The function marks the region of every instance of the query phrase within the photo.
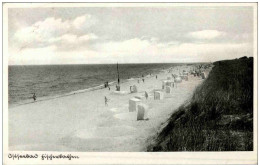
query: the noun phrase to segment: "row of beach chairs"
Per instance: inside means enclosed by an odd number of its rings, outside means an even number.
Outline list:
[[[173,92],[173,88],[176,87],[177,87],[177,83],[181,83],[183,80],[188,81],[188,73],[186,72],[184,72],[180,75],[172,75],[172,77],[167,77],[167,80],[163,80],[162,83],[162,90],[158,90],[154,91],[154,100],[163,100],[164,98],[164,93],[170,94]],[[145,98],[144,96],[135,96],[135,97],[130,99],[129,102],[129,112],[133,112],[137,111],[137,120],[147,120],[148,118],[148,109],[149,109],[148,105],[147,105],[142,102]],[[137,93],[137,88],[134,84],[134,92],[132,93]]]

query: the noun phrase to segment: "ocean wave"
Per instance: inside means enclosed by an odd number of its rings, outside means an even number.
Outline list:
[[[75,75],[69,79],[64,79],[63,82],[57,82],[57,79],[53,81],[54,80],[49,81],[50,86],[40,86],[32,88],[30,92],[33,91],[45,91],[43,92],[38,94],[38,96],[36,92],[37,98],[37,102],[63,97],[86,92],[97,90],[105,88],[104,83],[97,85],[93,87],[88,87],[83,89],[75,90],[76,85],[75,87],[73,86],[75,82],[76,82],[83,87],[83,85],[78,81],[86,80],[84,79],[89,80],[89,85],[93,80],[93,83],[95,83],[94,81],[101,82],[105,80],[105,78],[101,77],[96,77],[96,75],[91,76],[85,79],[81,73],[79,78],[75,76]],[[150,71],[144,71],[147,73],[140,73],[134,69],[128,72],[135,76],[131,76],[133,77],[127,76],[128,69],[127,71],[123,77],[129,77],[127,78],[122,78],[121,76],[120,82],[121,84],[126,82],[133,81],[138,79],[140,79],[142,74],[145,78],[146,77],[154,76],[162,70],[158,68],[156,69],[151,67]],[[19,97],[17,98],[8,98],[12,100],[10,101],[9,99],[9,105],[10,107],[22,105],[27,104],[35,103],[35,102],[31,96],[27,97],[24,95],[28,95],[28,88],[26,92],[20,93]],[[47,84],[49,83],[44,80],[38,80],[38,86],[40,84]],[[26,88],[30,87],[33,84],[37,84],[37,83],[33,82],[29,82],[29,84],[24,84]],[[110,81],[108,84],[111,86],[115,85],[118,81]],[[55,81],[59,84],[50,84]],[[72,81],[70,80],[72,79],[77,79],[77,82],[76,80]],[[67,90],[71,88],[72,92]],[[58,75],[60,80],[61,76],[59,75]],[[13,88],[15,84],[12,84]],[[13,95],[11,96],[15,97],[17,96]],[[15,90],[19,90],[17,89],[15,88]],[[66,85],[71,84],[68,86]],[[132,74],[135,73],[137,74]],[[101,76],[103,75],[98,75]]]
[[[76,94],[88,92],[97,90],[104,89],[104,84],[100,84],[102,85],[99,85],[92,87],[84,89],[80,89],[80,90],[73,91],[66,93],[58,95],[52,96],[39,97],[36,101],[31,100],[34,98],[30,97],[27,97],[31,99],[29,100],[24,100],[14,103],[8,107],[14,107],[27,104],[30,104],[43,101],[54,99],[62,97],[64,97]],[[117,83],[117,81],[113,81],[108,83],[110,86],[113,85]],[[121,83],[125,83],[127,81],[121,81]],[[53,85],[55,86],[51,86],[50,88],[57,86],[58,85]]]

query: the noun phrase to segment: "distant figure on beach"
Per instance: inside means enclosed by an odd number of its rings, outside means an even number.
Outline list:
[[[106,82],[105,82],[104,86],[105,88],[109,87],[108,81]]]
[[[142,80],[144,83],[144,78]]]
[[[116,85],[116,91],[120,91],[120,85]]]
[[[105,95],[105,106],[108,106],[108,99]]]
[[[148,98],[148,94],[145,90],[145,98],[147,99]]]
[[[33,101],[36,101],[36,95],[37,94],[33,93],[33,97],[31,97],[35,100]]]
[[[108,88],[110,91],[110,87],[108,83]]]
[[[156,74],[156,78],[157,80],[157,76]]]

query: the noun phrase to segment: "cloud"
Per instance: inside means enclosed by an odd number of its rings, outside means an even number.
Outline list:
[[[225,33],[220,31],[214,30],[203,30],[201,31],[197,31],[188,33],[188,36],[193,38],[203,40],[203,39],[208,40],[214,39],[225,35]]]
[[[181,43],[173,41],[163,43],[158,40],[150,39],[132,38],[132,39],[120,41],[113,41],[95,44],[95,49],[91,49],[83,43],[82,49],[71,49],[67,51],[60,51],[58,47],[54,45],[42,48],[30,48],[22,50],[19,52],[12,52],[9,60],[9,64],[74,64],[81,63],[85,64],[102,63],[114,63],[118,62],[123,63],[147,63],[151,62],[154,63],[165,62],[169,63],[174,62],[205,62],[228,59],[238,58],[242,56],[252,56],[253,51],[252,44],[248,43]],[[89,35],[85,36],[80,39],[75,35],[66,35],[62,37],[62,41],[79,41],[75,43],[80,43],[79,40],[83,40],[91,38],[95,38],[95,36]],[[75,44],[65,44],[64,47],[69,47],[69,45],[75,46]]]
[[[82,27],[86,27],[85,28],[90,26],[96,23],[96,19],[94,19],[91,15],[87,14],[80,16],[76,18],[72,21],[72,25],[77,29],[81,29]]]
[[[23,47],[25,45],[28,47],[34,47],[36,48],[44,44],[45,44],[46,47],[49,42],[52,43],[58,41],[74,42],[78,39],[82,41],[90,40],[92,39],[96,39],[97,37],[94,33],[86,34],[86,30],[96,22],[97,20],[93,17],[91,15],[85,14],[86,15],[79,16],[72,20],[63,20],[60,18],[49,17],[42,21],[39,21],[29,26],[21,28],[15,32],[14,36],[14,40],[16,44]],[[81,31],[81,35],[76,35],[76,33],[80,33]]]
[[[48,42],[52,43],[61,41],[64,42],[68,42],[72,43],[76,41],[77,37],[76,35],[70,34],[65,34],[61,36],[60,37],[50,38]]]
[[[19,8],[11,9],[8,13],[8,52],[10,55],[10,64],[43,64],[92,63],[137,62],[189,62],[210,61],[240,57],[245,55],[252,56],[254,34],[253,29],[252,9],[236,8],[225,9],[219,8],[213,10],[204,8],[206,9],[190,8],[186,9],[182,8],[176,9],[168,8],[164,10],[151,8],[44,8],[40,9],[36,8],[32,9]]]
[[[225,59],[229,59],[238,58],[242,56],[252,56],[253,54],[253,49],[251,44],[247,43],[184,43],[182,44],[168,47],[163,50],[162,51],[167,55],[165,56],[172,57],[171,60],[177,59],[181,59],[185,60],[182,62],[187,62],[184,58],[188,58],[198,62],[201,61],[205,62],[221,60]]]
[[[8,51],[9,55],[8,60],[9,60],[9,64],[17,64],[21,65],[32,64],[46,64],[50,63],[51,65],[51,61],[56,60],[58,56],[59,55],[55,54],[56,47],[53,45],[50,46],[42,48],[30,48],[24,49],[19,51],[11,50]],[[49,54],[44,54],[47,53]]]
[[[102,51],[108,53],[125,53],[123,54],[129,53],[133,54],[134,53],[138,53],[143,50],[144,50],[149,47],[151,43],[147,40],[143,40],[136,38],[131,39],[122,41],[117,41],[109,42],[96,46]]]
[[[98,38],[99,37],[92,33],[91,33],[78,37],[79,41],[86,41],[98,39]]]
[[[22,28],[16,32],[14,36],[17,41],[21,43],[43,42],[47,41],[49,38],[60,35],[66,32],[71,26],[69,22],[67,21],[63,21],[60,19],[56,19],[52,17],[51,18],[47,18],[43,21],[41,21],[37,22],[32,25],[31,26]]]
[[[177,41],[164,42],[154,41],[152,37],[151,39],[145,38],[147,39],[141,38],[142,39],[136,38],[127,40],[114,42],[109,42],[101,44],[96,45],[96,49],[104,54],[116,55],[125,56],[129,56],[130,59],[132,55],[133,56],[140,56],[152,58],[160,56],[160,57],[164,57],[171,60],[171,61],[178,60],[178,58],[193,57],[197,58],[201,56],[207,57],[207,56],[212,58],[212,54],[226,58],[223,56],[228,56],[228,52],[237,52],[237,57],[248,50],[251,48],[249,43],[181,43]],[[245,49],[246,51],[241,51]],[[161,59],[160,61],[165,60]]]
[[[90,34],[82,35],[84,36],[79,36],[72,34],[65,34],[59,37],[49,39],[49,41],[47,42],[51,43],[62,42],[63,44],[65,43],[74,44],[76,45],[80,43],[81,42],[89,41],[90,40],[94,40],[98,38],[95,34],[91,33]]]
[[[54,45],[53,45],[41,48],[28,48],[18,52],[13,50],[8,52],[9,54],[8,60],[9,64],[14,65],[33,65],[54,64],[72,64],[91,63],[98,63],[98,60],[96,60],[98,56],[97,52],[89,50],[79,51],[76,49],[72,50],[74,51],[63,52],[57,51],[57,47]]]

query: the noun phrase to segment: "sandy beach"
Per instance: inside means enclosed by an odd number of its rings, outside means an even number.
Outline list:
[[[137,83],[137,79],[133,79],[121,84],[121,91],[126,91],[126,94],[115,94],[115,86],[111,86],[111,91],[107,88],[53,99],[9,108],[9,150],[57,151],[146,151],[147,139],[156,134],[174,111],[187,100],[192,94],[194,89],[203,81],[200,77],[195,77],[189,74],[188,81],[183,80],[182,83],[177,84],[177,88],[174,88],[172,94],[166,94],[164,91],[165,97],[163,100],[154,100],[154,89],[162,89],[162,81],[174,74],[179,74],[179,69],[189,71],[191,66],[183,66],[178,68],[174,68],[169,74],[167,71],[159,73],[157,80],[154,75],[145,77],[145,82]],[[148,99],[143,99],[142,102],[149,106],[148,116],[149,120],[143,120],[137,121],[137,112],[128,112],[129,100],[135,96],[143,96],[146,90],[149,95]],[[138,93],[129,93],[129,89],[131,85],[136,85],[138,89]],[[109,99],[108,106],[105,106],[104,96]]]

